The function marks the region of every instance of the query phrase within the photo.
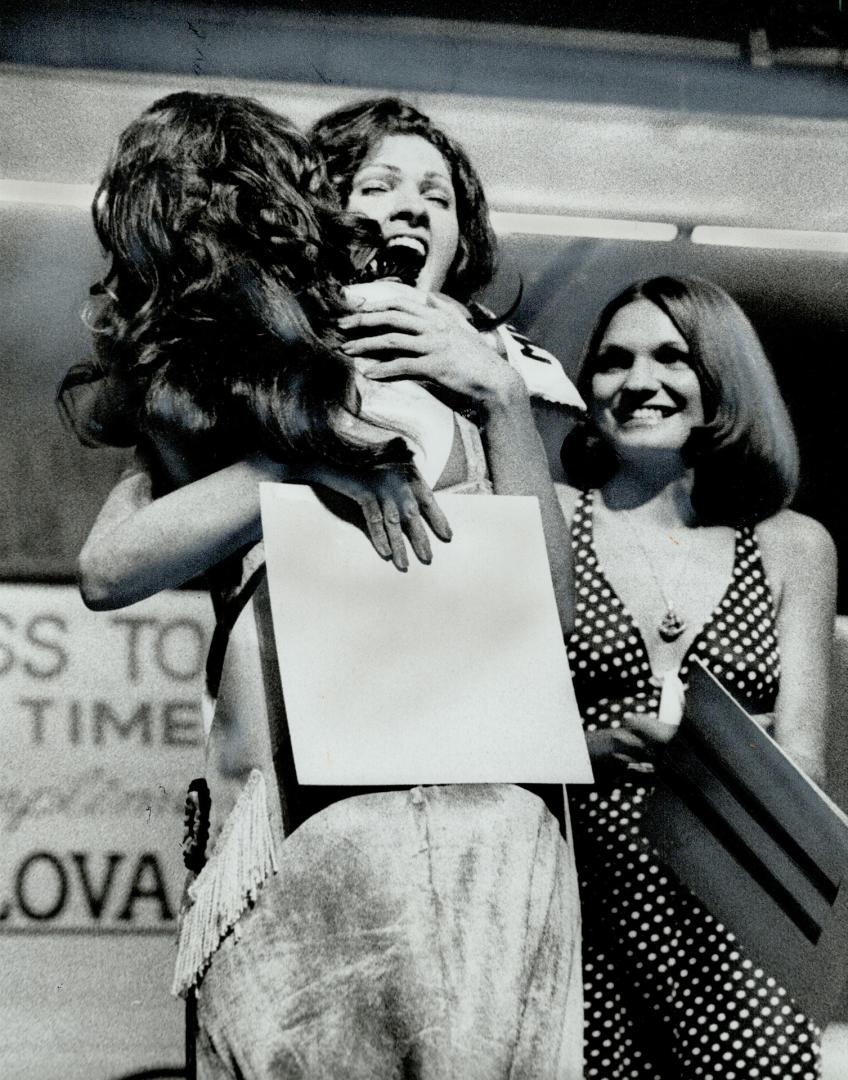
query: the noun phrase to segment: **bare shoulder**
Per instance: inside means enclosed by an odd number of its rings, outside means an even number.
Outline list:
[[[581,493],[579,489],[567,484],[559,482],[555,482],[554,486],[563,515],[570,528],[577,504]]]
[[[836,578],[836,547],[827,529],[814,519],[791,510],[784,510],[757,525],[757,535],[765,567],[773,584],[790,585],[794,583],[803,588],[815,588],[816,581],[823,585]]]
[[[800,558],[835,559],[836,551],[834,543],[827,529],[815,519],[791,510],[784,510],[757,525],[757,535],[765,557],[767,549],[777,560],[795,562]]]

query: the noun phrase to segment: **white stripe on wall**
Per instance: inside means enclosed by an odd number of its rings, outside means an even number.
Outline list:
[[[737,247],[835,252],[848,252],[848,233],[833,231],[814,231],[714,226],[697,226],[692,230],[691,240],[697,244]]]
[[[0,202],[21,203],[40,205],[72,206],[89,210],[96,190],[94,185],[21,180],[0,179]]]
[[[678,235],[678,228],[674,223],[520,212],[492,211],[492,224],[499,235],[514,234],[662,242],[673,241]],[[692,230],[691,239],[695,244],[735,247],[817,251],[840,253],[848,252],[848,233],[834,231],[793,230],[700,225]],[[94,195],[95,185],[12,179],[0,179],[0,202],[74,207],[89,210]]]
[[[661,222],[569,216],[564,215],[502,212],[494,211],[492,215],[493,226],[498,234],[521,234],[627,240],[660,241],[674,240],[678,232],[677,225]]]

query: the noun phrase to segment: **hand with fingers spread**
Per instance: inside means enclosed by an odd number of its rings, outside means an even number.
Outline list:
[[[348,288],[345,295],[354,311],[338,320],[339,329],[352,336],[342,347],[346,355],[372,361],[360,369],[370,378],[377,380],[408,378],[433,384],[463,401],[485,407],[491,401],[503,396],[505,389],[513,387],[519,378],[510,366],[472,325],[464,308],[452,300],[393,282],[377,282]]]
[[[412,465],[395,466],[386,464],[368,473],[346,472],[324,465],[311,467],[304,478],[309,482],[322,485],[353,500],[362,510],[366,532],[377,553],[386,560],[391,560],[398,570],[406,572],[409,563],[404,536],[419,561],[428,565],[433,559],[428,533],[428,527],[438,539],[448,543],[452,536],[451,528],[431,489]]]

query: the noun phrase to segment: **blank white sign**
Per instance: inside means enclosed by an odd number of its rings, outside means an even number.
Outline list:
[[[433,539],[434,561],[427,567],[412,559],[405,575],[378,557],[362,532],[326,509],[309,488],[295,485],[261,484],[262,517],[274,629],[297,774],[300,783],[324,785],[374,785],[491,782],[555,783],[592,781],[591,769],[573,692],[553,592],[536,498],[443,494],[439,499],[455,534],[449,545]]]

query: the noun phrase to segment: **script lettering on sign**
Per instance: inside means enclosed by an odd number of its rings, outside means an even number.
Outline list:
[[[5,760],[0,783],[0,932],[153,933],[174,931],[184,877],[180,853],[181,825],[186,784],[203,769],[201,689],[212,612],[205,596],[190,593],[166,594],[117,613],[87,612],[74,588],[4,585],[0,587],[0,724]]]

